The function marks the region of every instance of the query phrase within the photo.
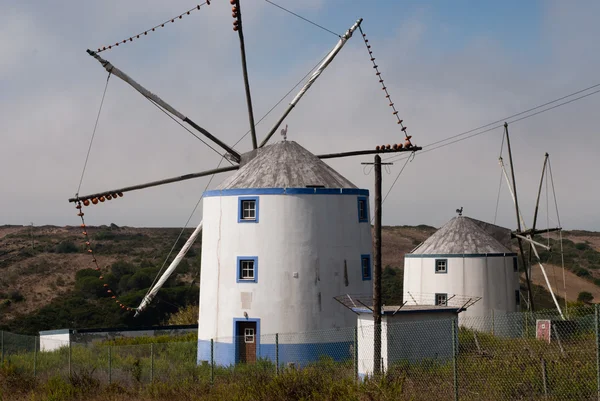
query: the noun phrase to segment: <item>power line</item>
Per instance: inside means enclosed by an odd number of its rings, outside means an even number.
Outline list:
[[[307,22],[323,30],[336,36],[336,37],[340,37],[342,36],[338,34],[333,31],[328,29],[323,26],[316,23],[289,10],[269,0],[265,0],[266,2],[283,10]]]
[[[558,104],[514,120],[509,119],[540,108],[558,101],[586,91],[593,88],[600,86],[600,84],[598,84],[585,89],[560,98],[520,113],[515,114],[504,119],[470,130],[424,146],[422,147],[427,149],[420,151],[419,154],[425,153],[477,136],[497,129],[503,127],[503,123],[479,132],[474,133],[465,137],[430,148],[431,146],[445,142],[451,139],[460,137],[491,125],[496,124],[501,121],[511,120],[507,123],[511,124],[530,118],[543,113],[582,99],[600,92],[600,89]],[[406,157],[393,156],[385,160],[397,161],[405,159]]]
[[[432,146],[437,144],[443,142],[471,133],[490,126],[495,124],[502,123],[510,119],[530,112],[541,108],[560,101],[565,99],[576,95],[590,90],[600,86],[600,83],[569,94],[545,103],[526,110],[509,116],[493,122],[478,127],[450,137],[431,143],[425,146]]]

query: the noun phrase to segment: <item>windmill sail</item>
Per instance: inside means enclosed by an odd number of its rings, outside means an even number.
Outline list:
[[[181,261],[195,241],[197,237],[202,231],[202,220],[175,258],[159,279],[146,295],[140,304],[136,309],[136,317],[150,303]]]
[[[185,116],[155,94],[149,91],[126,74],[108,61],[99,56],[96,52],[88,49],[87,53],[99,61],[106,70],[108,72],[118,77],[130,85],[141,94],[167,111],[181,120],[187,123],[232,155],[235,161],[239,162],[241,160],[241,156],[237,152],[210,133],[205,129],[199,126],[189,118]]]
[[[281,118],[277,122],[261,143],[259,147],[263,147],[268,141],[283,121],[303,96],[331,62],[339,52],[345,44],[352,36],[353,32],[359,27],[362,21],[362,17],[354,23],[354,24],[339,40],[335,47],[330,52],[298,93],[291,102]]]

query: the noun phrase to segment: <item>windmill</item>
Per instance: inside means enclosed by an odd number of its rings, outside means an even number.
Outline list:
[[[128,192],[226,172],[235,172],[216,189],[203,193],[204,217],[165,271],[150,289],[137,308],[120,307],[140,313],[148,306],[200,234],[203,239],[200,314],[203,322],[199,329],[198,360],[208,352],[205,346],[215,337],[233,335],[244,340],[241,345],[231,342],[223,346],[234,346],[236,356],[242,348],[244,358],[257,358],[255,342],[261,328],[268,333],[340,327],[351,320],[339,314],[332,296],[341,293],[340,286],[349,287],[354,292],[364,293],[370,290],[371,270],[371,231],[369,221],[368,190],[359,189],[321,160],[327,159],[395,152],[415,152],[421,149],[412,143],[384,84],[359,19],[344,33],[289,104],[279,119],[259,143],[257,139],[246,61],[241,8],[239,0],[232,0],[233,30],[238,32],[252,146],[248,152],[239,152],[137,82],[127,74],[92,50],[87,50],[109,73],[121,79],[164,111],[194,129],[220,150],[231,165],[223,167],[86,195],[77,194],[68,201],[75,203],[83,220],[83,207],[117,198]],[[314,155],[294,141],[287,141],[287,125],[281,131],[283,141],[269,145],[269,140],[358,28],[361,33],[376,74],[404,137],[404,143],[336,153]]]

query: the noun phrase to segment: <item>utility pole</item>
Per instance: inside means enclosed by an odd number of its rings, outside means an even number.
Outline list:
[[[382,181],[381,168],[382,164],[389,165],[393,163],[382,163],[380,155],[375,155],[374,159],[374,163],[361,163],[365,165],[374,165],[375,177],[375,202],[374,209],[375,213],[374,220],[374,242],[373,255],[374,259],[373,274],[373,307],[374,329],[373,373],[378,376],[381,372],[382,363],[381,348],[382,343],[381,340],[381,323],[382,301],[381,287],[382,263],[381,255],[382,213]]]

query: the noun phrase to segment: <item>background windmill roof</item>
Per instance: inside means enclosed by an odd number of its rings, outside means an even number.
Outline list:
[[[242,167],[234,174],[222,182],[217,189],[254,188],[303,188],[309,186],[322,186],[326,188],[356,188],[356,186],[320,159],[294,141],[282,141],[253,151],[242,155]]]
[[[464,216],[459,216],[452,219],[421,244],[413,250],[410,254],[418,255],[435,254],[475,254],[498,253],[514,253],[510,248],[510,230],[474,219]]]

